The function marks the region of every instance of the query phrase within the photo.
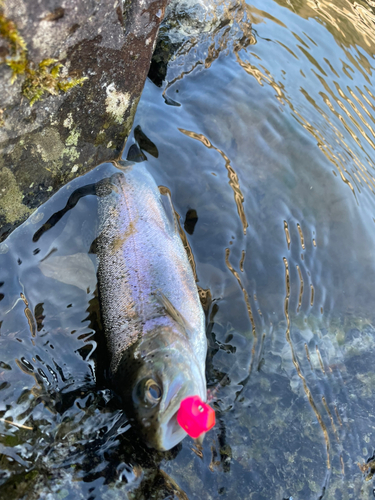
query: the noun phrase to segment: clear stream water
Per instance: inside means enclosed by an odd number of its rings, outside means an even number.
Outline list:
[[[210,387],[226,377],[217,397],[217,424],[199,448],[188,438],[170,453],[157,453],[144,447],[108,389],[100,383],[102,340],[95,276],[96,256],[89,249],[97,234],[96,199],[91,185],[112,174],[114,166],[107,164],[66,185],[0,246],[0,498],[82,499],[243,499],[264,500],[367,499],[373,497],[375,464],[375,305],[375,88],[375,2],[340,0],[259,0],[220,6],[219,20],[208,29],[184,34],[162,84],[146,83],[123,158],[143,158],[158,184],[168,188],[192,253],[199,287],[212,296],[207,311],[208,358],[207,375]],[[46,263],[57,263],[52,271]]]

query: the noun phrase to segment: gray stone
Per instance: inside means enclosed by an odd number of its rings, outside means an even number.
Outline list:
[[[64,184],[73,178],[86,172],[102,162],[119,158],[131,127],[137,104],[143,88],[160,22],[163,17],[167,0],[125,0],[100,0],[39,0],[30,8],[29,0],[0,0],[0,142],[0,241]]]

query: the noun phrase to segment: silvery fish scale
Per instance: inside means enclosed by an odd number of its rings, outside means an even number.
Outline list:
[[[137,408],[142,426],[150,427],[150,420],[157,421],[155,433],[164,434],[161,443],[148,435],[147,439],[152,446],[166,450],[187,435],[177,426],[175,415],[181,400],[190,395],[199,395],[204,401],[206,397],[205,362],[207,345],[205,331],[205,320],[192,270],[182,243],[170,198],[161,194],[153,178],[142,164],[128,164],[120,161],[116,166],[122,169],[111,177],[112,193],[108,195],[99,193],[99,215],[101,226],[98,248],[100,262],[98,271],[101,306],[110,359],[110,371],[114,380],[121,380],[120,385],[133,384],[133,400],[137,398],[135,386],[139,383],[134,374],[135,370],[155,380],[163,387],[163,397],[155,412]],[[165,426],[173,425],[174,439],[165,438]]]

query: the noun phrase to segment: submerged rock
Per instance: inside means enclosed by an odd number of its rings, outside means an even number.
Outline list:
[[[137,105],[147,74],[157,32],[164,13],[166,0],[127,1],[89,0],[78,3],[73,0],[41,0],[30,9],[27,0],[6,0],[0,4],[0,129],[0,241],[66,182],[103,162],[118,158],[130,131]]]
[[[198,67],[209,67],[216,58],[232,44],[239,49],[255,42],[247,10],[247,5],[241,0],[212,0],[208,1],[196,0],[185,0],[181,2],[173,0],[167,6],[165,17],[161,26],[148,77],[159,87],[163,86],[163,82],[167,82],[166,89],[177,80]],[[164,96],[167,104],[179,105],[168,97]]]

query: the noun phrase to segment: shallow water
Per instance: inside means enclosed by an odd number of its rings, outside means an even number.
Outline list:
[[[105,386],[96,387],[95,366],[100,366],[100,319],[95,288],[96,256],[88,251],[97,234],[96,210],[97,200],[89,186],[112,174],[114,167],[106,164],[67,185],[0,246],[0,418],[18,423],[21,428],[0,421],[0,496],[10,498],[190,498],[250,498],[258,500],[363,499],[372,497],[375,441],[374,365],[375,341],[373,294],[375,278],[374,241],[375,237],[374,110],[375,3],[371,2],[261,0],[235,6],[214,29],[216,33],[188,34],[170,64],[161,88],[147,81],[123,158],[133,157],[137,143],[159,185],[168,187],[194,257],[198,286],[211,292],[213,301],[208,311],[208,340],[207,378],[211,387],[228,375],[217,395],[217,425],[204,439],[202,451],[188,438],[171,453],[159,454],[145,448],[127,424],[126,418]],[[82,261],[58,260],[61,271],[54,279],[43,274],[40,260],[79,254]],[[75,284],[63,282],[77,267],[83,273]]]

